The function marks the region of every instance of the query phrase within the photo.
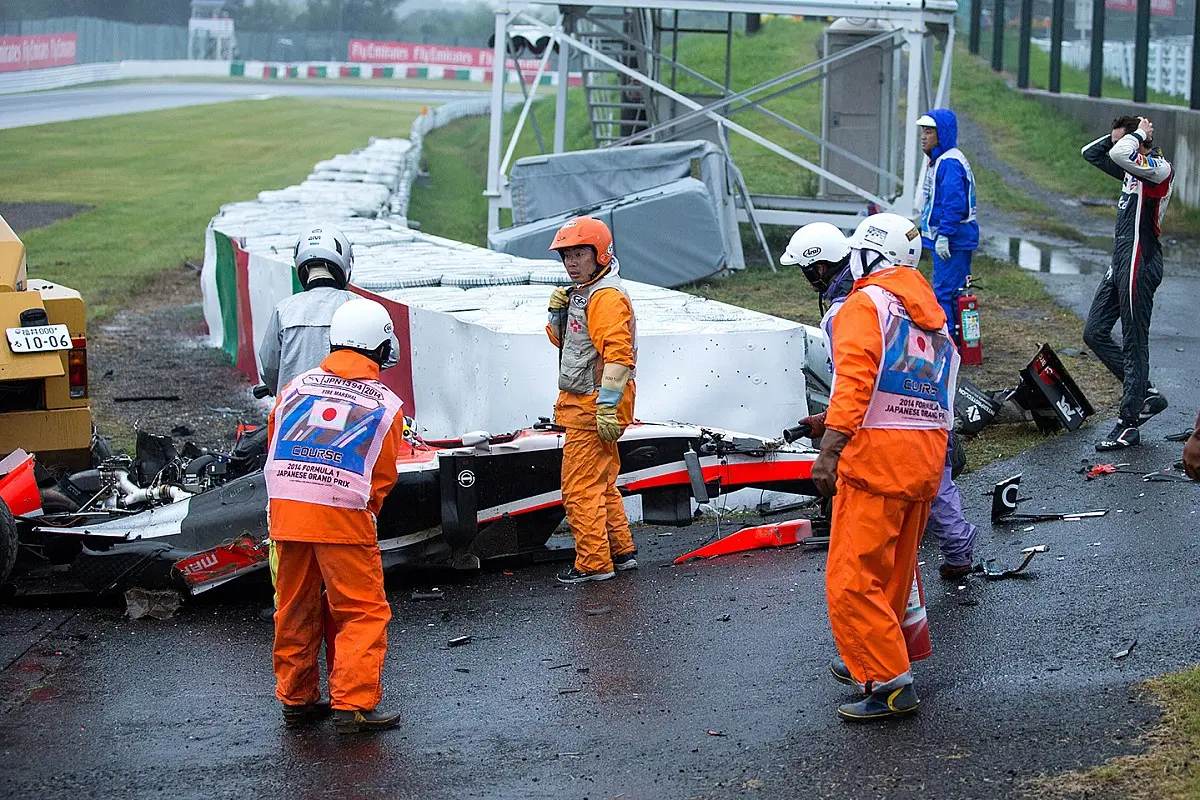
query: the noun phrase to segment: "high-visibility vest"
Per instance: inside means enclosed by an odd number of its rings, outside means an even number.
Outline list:
[[[373,474],[382,446],[395,418],[402,408],[402,401],[380,381],[347,379],[318,368],[302,374],[284,388],[275,411],[275,428],[269,445],[265,473],[269,498],[294,500],[338,508],[366,510],[370,499]]]
[[[602,376],[603,364],[589,334],[587,311],[592,296],[601,289],[614,288],[629,298],[615,269],[610,269],[608,273],[594,283],[570,289],[565,326],[562,332],[559,368],[558,389],[565,392],[582,395],[591,395],[599,388]],[[633,339],[635,370],[637,349],[636,316],[632,315],[632,305],[631,301],[631,332]]]
[[[938,331],[926,331],[914,323],[899,298],[878,285],[867,285],[858,290],[866,293],[874,303],[878,316],[883,346],[883,356],[862,428],[924,430],[953,428],[953,400],[956,389],[959,356],[944,324]]]

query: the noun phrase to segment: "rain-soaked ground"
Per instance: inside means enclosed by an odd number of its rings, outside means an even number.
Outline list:
[[[125,621],[116,608],[4,608],[0,617],[0,793],[14,797],[138,796],[503,798],[830,797],[1008,797],[1030,776],[1091,765],[1137,748],[1136,738],[1156,717],[1131,689],[1138,681],[1200,661],[1200,586],[1195,579],[1200,484],[1148,483],[1124,473],[1089,482],[1075,471],[1080,465],[1118,460],[1092,451],[1102,421],[968,476],[962,484],[969,517],[981,524],[980,553],[1012,561],[1024,546],[1047,544],[1025,580],[944,585],[933,573],[937,552],[926,543],[928,603],[935,654],[915,670],[923,704],[918,717],[872,728],[839,723],[832,709],[848,695],[824,671],[833,647],[823,603],[823,553],[789,548],[672,567],[669,561],[714,534],[710,526],[637,531],[642,569],[602,584],[565,588],[554,583],[552,564],[464,577],[428,576],[418,582],[445,588],[445,600],[413,601],[409,584],[393,586],[389,653],[385,668],[386,703],[405,711],[401,729],[366,739],[339,738],[327,725],[300,732],[284,729],[271,689],[269,597],[263,592],[190,604],[171,621]],[[1148,472],[1178,460],[1181,446],[1161,437],[1191,426],[1199,348],[1191,300],[1200,289],[1196,270],[1172,264],[1158,297],[1152,341],[1155,382],[1174,402],[1171,408],[1143,429],[1147,444],[1118,458]],[[989,526],[984,490],[1016,471],[1023,474],[1024,510],[1110,509],[1104,518],[1023,526]],[[1063,302],[1078,309],[1089,300],[1095,276],[1047,275]],[[451,649],[449,640],[465,634],[472,643]],[[1128,657],[1112,657],[1137,641]]]
[[[1193,308],[1200,281],[1194,259],[1170,262],[1157,298],[1152,339],[1154,380],[1173,405],[1143,429],[1146,444],[1130,453],[1097,455],[1091,443],[1111,421],[1103,420],[968,476],[962,483],[968,516],[981,525],[979,552],[1006,564],[1026,546],[1047,544],[1024,580],[946,584],[936,578],[937,548],[927,542],[923,554],[934,656],[915,668],[923,704],[917,717],[881,726],[855,727],[837,721],[832,708],[848,696],[825,672],[833,648],[823,601],[823,552],[789,548],[672,567],[671,560],[715,534],[712,525],[636,531],[642,568],[606,583],[564,588],[553,581],[554,565],[527,566],[466,576],[424,575],[393,583],[384,704],[404,710],[401,729],[367,738],[339,737],[326,725],[298,732],[284,728],[272,693],[270,597],[261,586],[189,603],[173,620],[126,621],[117,607],[65,604],[0,606],[0,797],[90,797],[705,798],[983,798],[1016,796],[1027,778],[1096,764],[1139,747],[1137,737],[1157,716],[1132,689],[1138,681],[1200,661],[1199,528],[1200,484],[1146,482],[1125,473],[1085,482],[1078,467],[1120,460],[1148,473],[1177,461],[1181,446],[1162,439],[1193,422],[1200,350]],[[1022,472],[1023,511],[1109,509],[1107,516],[1083,521],[991,526],[985,493],[997,480]],[[1062,245],[1063,255],[1094,266],[1055,269],[1055,257],[1031,256],[1047,286],[1069,307],[1084,313],[1107,257]],[[443,600],[413,601],[412,586],[443,588]],[[1005,238],[999,223],[988,234]]]

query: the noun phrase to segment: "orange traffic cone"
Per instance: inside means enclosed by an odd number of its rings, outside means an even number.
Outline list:
[[[902,621],[902,629],[910,662],[922,660],[930,656],[932,651],[922,584],[918,567],[915,573],[905,615]]]
[[[776,547],[796,544],[812,535],[811,521],[803,518],[774,524],[746,528],[675,559],[674,564],[679,564],[689,559],[699,557],[711,557],[761,548]]]

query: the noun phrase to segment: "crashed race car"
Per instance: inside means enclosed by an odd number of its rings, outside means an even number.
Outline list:
[[[212,453],[188,444],[178,452],[170,438],[139,433],[136,457],[112,456],[95,469],[63,477],[57,484],[23,500],[14,522],[21,548],[15,574],[19,585],[48,585],[103,594],[135,586],[148,589],[177,589],[195,594],[264,568],[267,563],[266,427],[243,433],[230,453]],[[545,422],[501,436],[476,431],[454,440],[425,440],[410,434],[398,460],[399,480],[386,500],[377,522],[384,568],[427,565],[476,570],[489,560],[518,556],[536,558],[565,517],[559,489],[564,429]],[[693,519],[692,501],[748,488],[815,496],[810,470],[817,452],[787,437],[773,440],[677,423],[634,422],[618,442],[622,465],[618,485],[623,494],[640,496],[645,524],[688,525]],[[9,476],[0,464],[0,498]],[[5,459],[11,471],[19,459]],[[20,481],[28,496],[29,478]],[[9,577],[0,571],[0,585]]]

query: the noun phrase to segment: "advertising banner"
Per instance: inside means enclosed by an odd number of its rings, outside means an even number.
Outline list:
[[[77,33],[55,34],[8,36],[0,36],[0,72],[7,72],[63,66],[74,64],[76,59]]]
[[[1151,0],[1151,14],[1162,16],[1173,16],[1175,13],[1175,0]],[[1105,5],[1106,9],[1132,12],[1136,12],[1137,8],[1137,0],[1106,0]]]
[[[489,49],[460,47],[430,44],[395,42],[385,42],[357,39],[352,39],[349,43],[348,61],[363,63],[388,63],[421,64],[456,67],[466,69],[475,67],[491,69],[494,61],[493,51]],[[536,72],[540,59],[520,59],[519,63],[523,72]],[[508,58],[507,69],[514,69],[513,60]]]

